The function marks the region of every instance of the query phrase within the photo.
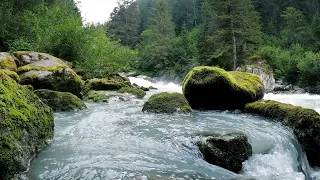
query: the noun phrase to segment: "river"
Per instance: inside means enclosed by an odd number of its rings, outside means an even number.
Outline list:
[[[184,115],[162,115],[145,113],[141,112],[144,102],[153,94],[161,92],[181,92],[181,87],[172,83],[153,83],[146,80],[135,78],[130,78],[131,82],[148,87],[152,86],[158,88],[147,93],[146,97],[139,99],[127,94],[118,94],[110,99],[108,103],[87,103],[89,109],[76,112],[65,112],[55,113],[55,135],[49,146],[41,150],[36,159],[32,162],[27,177],[31,180],[75,180],[135,179],[139,180],[150,179],[218,179],[225,180],[234,179],[283,180],[301,180],[305,179],[320,180],[320,171],[310,168],[297,140],[291,130],[277,123],[258,117],[238,112],[218,111],[209,111],[205,112],[197,111],[192,116]],[[244,163],[242,172],[237,174],[205,162],[196,146],[191,143],[191,138],[202,132],[216,132],[220,133],[237,132],[242,132],[248,135],[253,148],[254,155]],[[271,99],[315,109],[319,112],[320,108],[320,96],[300,95],[267,94],[264,99]]]

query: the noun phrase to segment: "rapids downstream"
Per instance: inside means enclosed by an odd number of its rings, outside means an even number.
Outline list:
[[[150,114],[141,112],[143,104],[152,94],[162,92],[182,92],[181,87],[172,83],[153,83],[139,78],[130,78],[131,82],[146,87],[153,86],[159,90],[151,90],[144,99],[139,99],[127,94],[120,94],[111,98],[108,103],[87,103],[88,109],[84,111],[55,113],[55,136],[49,146],[42,150],[31,164],[27,179],[34,180],[75,180],[135,179],[139,180],[150,179],[219,179],[223,180],[236,179],[280,180],[302,180],[307,179],[320,180],[320,170],[310,168],[297,140],[291,131],[280,124],[266,120],[262,118],[238,112],[230,112],[210,111],[206,112],[196,111],[193,116],[181,115],[164,115]],[[242,132],[248,135],[252,145],[254,155],[243,164],[242,174],[236,174],[217,166],[211,165],[203,160],[199,151],[191,142],[191,138],[201,132],[217,132],[221,133],[236,132]],[[305,95],[297,95],[267,94],[264,99],[270,99],[314,109],[320,112],[320,96]]]

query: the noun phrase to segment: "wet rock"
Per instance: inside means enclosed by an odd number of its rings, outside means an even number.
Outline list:
[[[125,87],[122,88],[117,92],[122,93],[127,93],[135,95],[136,97],[142,99],[146,94],[147,93],[143,90],[139,88]]]
[[[264,89],[263,80],[258,76],[254,74],[245,72],[226,72],[225,70],[215,67],[202,66],[200,67],[196,67],[188,73],[183,82],[183,92],[191,107],[195,109],[216,110],[225,110],[244,109],[245,104],[256,101],[263,98],[264,94]]]
[[[85,104],[76,96],[70,93],[66,92],[62,92],[54,91],[46,89],[42,89],[34,91],[37,96],[46,104],[51,107],[54,111],[69,111],[86,109],[87,108]]]
[[[35,61],[30,64],[18,68],[18,72],[20,76],[21,80],[21,84],[28,85],[32,85],[36,89],[48,89],[56,91],[65,92],[69,92],[79,97],[84,84],[80,77],[70,68],[66,65],[58,62],[51,59],[46,58],[39,61]]]
[[[314,166],[320,166],[320,156],[319,152],[320,146],[320,115],[314,110],[291,105],[282,103],[276,101],[268,100],[261,100],[253,103],[247,104],[245,108],[245,112],[260,115],[278,121],[291,128],[292,128],[294,133],[297,137],[303,149],[306,153],[309,163]]]
[[[53,110],[39,99],[28,86],[19,85],[16,81],[10,78],[7,74],[0,71],[0,146],[0,179],[7,180],[12,179],[16,173],[17,174],[26,171],[28,167],[30,159],[34,156],[38,149],[42,148],[46,143],[47,140],[53,138],[54,124]]]
[[[152,95],[144,105],[142,111],[144,112],[163,113],[184,113],[189,114],[193,112],[187,101],[183,95],[184,94],[176,93],[168,93],[164,93],[156,94]]]
[[[122,74],[118,73],[120,74],[115,74],[105,78],[101,79],[93,79],[86,81],[85,86],[85,88],[87,92],[91,90],[99,91],[104,90],[106,91],[111,90],[115,91],[119,90],[124,87],[131,87],[131,85],[130,81],[127,77]]]
[[[204,158],[208,163],[216,165],[237,173],[241,171],[243,162],[249,159],[250,156],[252,156],[252,148],[246,135],[239,133],[231,133],[233,134],[219,135],[207,135],[203,137],[196,143],[204,157]]]
[[[90,91],[86,97],[85,96],[85,100],[90,100],[94,102],[108,102],[109,97],[106,95],[105,94],[96,92]]]

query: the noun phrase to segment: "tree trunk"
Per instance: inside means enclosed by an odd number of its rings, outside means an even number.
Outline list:
[[[234,25],[231,9],[231,0],[228,1],[229,5],[229,13],[231,14],[229,14],[231,22],[232,39],[233,47],[233,70],[235,71],[237,67],[237,48],[236,41],[237,43],[234,29]]]

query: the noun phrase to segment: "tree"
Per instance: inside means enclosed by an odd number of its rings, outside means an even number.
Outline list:
[[[222,66],[228,69],[236,69],[240,61],[243,60],[252,53],[255,47],[260,42],[261,28],[258,12],[257,14],[251,0],[218,0],[214,1],[206,0],[203,6],[205,12],[207,8],[213,13],[209,13],[209,17],[213,15],[213,19],[206,18],[204,26],[204,32],[203,36],[205,41],[209,44],[208,48],[213,48],[208,50],[206,46],[202,46],[202,51],[207,53],[205,57],[209,57],[209,64]]]
[[[170,57],[172,50],[172,41],[175,36],[175,27],[172,21],[172,16],[170,12],[168,4],[166,0],[154,0],[152,3],[152,12],[151,16],[149,20],[150,23],[149,28],[142,33],[142,41],[140,49],[139,66],[140,70],[147,72],[151,75],[159,75],[161,71],[164,72],[170,67],[172,67],[172,63]]]
[[[282,13],[281,17],[283,18],[284,24],[284,25],[281,32],[281,36],[286,45],[290,46],[296,44],[300,44],[306,47],[313,43],[313,39],[314,39],[312,30],[310,26],[308,24],[305,18],[305,17],[301,11],[293,7],[289,7]]]
[[[112,38],[116,40],[120,40],[120,43],[125,46],[130,46],[128,47],[134,48],[140,41],[140,27],[141,21],[140,16],[140,12],[138,8],[138,3],[132,0],[123,0],[119,2],[118,3],[118,7],[116,7],[112,13],[110,18],[111,20],[107,25],[107,29],[108,33]]]

